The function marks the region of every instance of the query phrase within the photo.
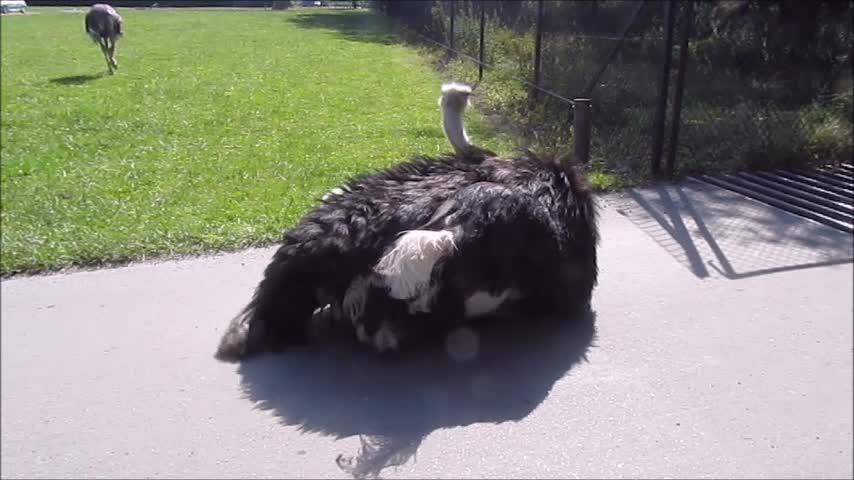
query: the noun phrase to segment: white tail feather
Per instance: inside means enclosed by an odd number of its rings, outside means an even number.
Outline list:
[[[453,232],[444,230],[440,231],[413,230],[405,233],[396,241],[392,249],[381,258],[373,270],[384,277],[384,282],[389,291],[391,297],[397,299],[412,299],[416,297],[429,287],[434,266],[443,257],[451,254],[456,248]]]

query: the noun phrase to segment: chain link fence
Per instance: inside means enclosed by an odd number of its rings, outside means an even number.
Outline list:
[[[593,130],[590,162],[601,170],[617,172],[688,174],[739,169],[761,169],[849,159],[852,153],[851,88],[851,2],[781,0],[773,3],[749,0],[699,2],[662,0],[522,1],[417,0],[404,2],[374,1],[373,7],[447,52],[444,64],[446,76],[475,84],[478,105],[513,126],[533,146],[571,149],[573,98],[589,98],[593,106]]]
[[[695,173],[714,167],[722,170],[787,168],[852,159],[851,69],[851,2],[819,2],[799,14],[797,5],[790,2],[746,2],[712,3],[697,2],[691,24],[691,39],[681,115],[679,141],[676,153],[682,172]],[[797,31],[812,24],[814,32]],[[780,18],[788,7],[790,19]]]

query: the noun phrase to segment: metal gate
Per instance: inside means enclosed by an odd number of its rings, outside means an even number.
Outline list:
[[[716,186],[740,193],[751,198],[848,233],[854,233],[854,166],[850,162],[809,171],[797,170],[789,171],[779,170],[763,172],[745,172],[718,176],[704,175],[696,179]]]

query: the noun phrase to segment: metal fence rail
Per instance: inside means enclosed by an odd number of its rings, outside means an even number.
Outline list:
[[[698,180],[748,196],[762,202],[848,233],[854,233],[854,167],[849,163],[831,166],[812,171],[745,172],[727,175],[702,175]]]

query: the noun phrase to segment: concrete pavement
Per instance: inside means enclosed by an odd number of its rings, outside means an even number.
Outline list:
[[[247,301],[273,249],[88,272],[5,280],[2,288],[2,478],[343,478],[380,473],[389,478],[625,478],[852,478],[852,237],[724,190],[688,183],[605,196],[601,225],[600,282],[594,298],[595,318],[572,326],[482,330],[475,335],[477,343],[454,337],[442,348],[390,364],[354,352],[309,350],[262,357],[241,365],[219,363],[211,357],[226,323]],[[474,359],[459,361],[463,346]]]

